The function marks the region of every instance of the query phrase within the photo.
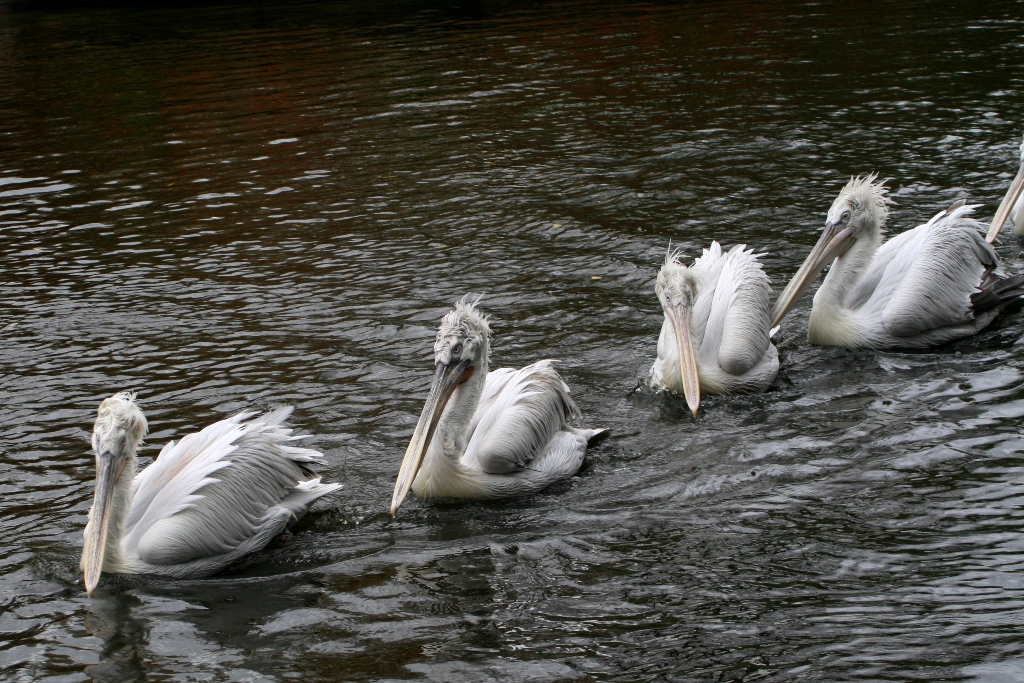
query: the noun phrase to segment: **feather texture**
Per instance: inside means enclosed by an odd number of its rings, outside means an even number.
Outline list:
[[[925,348],[976,333],[993,319],[1002,303],[1019,294],[1019,278],[1007,278],[998,271],[999,259],[984,237],[983,226],[969,217],[976,207],[960,200],[928,221],[881,244],[881,223],[874,219],[866,220],[848,251],[836,259],[815,297],[807,333],[812,343],[873,348]],[[840,205],[841,194],[831,212],[837,212]],[[876,194],[879,186],[863,190]]]
[[[522,470],[541,454],[544,446],[559,432],[568,429],[570,420],[579,417],[579,410],[569,394],[569,389],[554,369],[550,360],[543,360],[518,370],[502,369],[489,373],[479,406],[467,431],[468,446],[461,459],[464,465],[474,464],[487,474],[506,474]]]
[[[248,553],[260,549],[302,515],[313,501],[341,487],[337,484],[325,484],[309,470],[309,465],[323,460],[320,452],[292,445],[301,438],[283,424],[292,408],[282,408],[254,418],[255,413],[242,413],[217,422],[176,442],[168,442],[151,465],[120,485],[129,490],[130,503],[121,520],[112,521],[111,551],[105,556],[104,572],[151,573],[183,577],[198,577],[212,574]],[[134,469],[134,448],[131,454],[131,465]]]
[[[777,351],[769,339],[770,307],[770,282],[755,253],[744,245],[736,245],[727,252],[714,240],[690,268],[683,265],[680,250],[670,251],[659,274],[657,290],[663,306],[678,306],[688,296],[692,296],[692,318],[690,322],[701,391],[710,394],[732,394],[764,391],[774,379],[779,367]],[[656,388],[682,392],[679,354],[673,326],[667,313],[658,342],[658,356],[651,370],[650,383]],[[694,291],[687,296],[686,288]]]
[[[437,373],[431,394],[440,396],[447,372],[457,372],[458,380],[447,399],[434,405],[429,398],[412,440],[418,444],[416,434],[427,432],[430,420],[438,419],[433,436],[423,441],[421,457],[418,445],[408,452],[403,467],[416,467],[410,488],[418,498],[494,499],[534,493],[561,479],[572,476],[582,464],[589,440],[607,430],[578,429],[571,425],[581,414],[568,389],[550,360],[542,360],[519,369],[488,370],[490,349],[488,320],[476,309],[476,303],[463,300],[442,321],[434,346]],[[419,465],[409,465],[423,457]]]
[[[975,318],[970,296],[976,293],[983,276],[997,267],[998,258],[990,245],[984,240],[979,223],[963,218],[975,207],[963,206],[950,213],[942,212],[926,224],[905,234],[919,233],[920,237],[909,240],[902,259],[893,259],[903,266],[902,280],[883,307],[882,323],[888,333],[899,338],[914,337],[936,327],[968,324]],[[890,267],[889,278],[900,277]]]

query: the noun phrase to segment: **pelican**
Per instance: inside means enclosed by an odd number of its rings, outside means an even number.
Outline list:
[[[557,481],[574,475],[582,464],[588,443],[608,430],[575,428],[568,423],[581,415],[551,360],[542,360],[517,370],[502,368],[488,373],[490,324],[473,303],[464,298],[442,319],[434,346],[435,372],[429,394],[401,465],[394,490],[390,511],[394,517],[410,490],[421,499],[450,498],[484,500],[532,494]]]
[[[723,395],[764,391],[775,378],[779,367],[777,348],[770,341],[769,316],[770,283],[756,255],[744,245],[737,245],[725,254],[716,240],[689,268],[682,264],[681,249],[670,250],[659,273],[655,288],[665,316],[658,342],[658,356],[651,369],[650,382],[653,387],[683,394],[694,416],[698,413],[701,392]]]
[[[997,211],[993,220],[990,225],[986,238],[989,243],[994,241],[1008,216],[1012,220],[1014,228],[1014,234],[1019,237],[1024,236],[1024,140],[1020,148],[1020,167]]]
[[[808,326],[808,339],[815,344],[881,349],[894,348],[916,349],[929,347],[974,334],[992,321],[1003,304],[1020,296],[1024,276],[1005,277],[996,270],[1000,261],[981,233],[982,225],[967,217],[975,208],[960,200],[922,225],[882,243],[881,230],[888,216],[888,190],[872,175],[850,179],[830,208],[822,236],[776,302],[772,312],[772,326],[777,324],[830,262],[830,271],[815,295]]]
[[[339,488],[340,484],[322,484],[307,466],[323,460],[320,452],[287,444],[301,438],[283,425],[292,408],[281,408],[249,421],[256,413],[240,413],[166,445],[153,463],[136,475],[136,449],[148,430],[147,419],[134,401],[135,393],[120,392],[104,400],[99,407],[91,439],[97,467],[95,498],[89,514],[81,563],[87,594],[91,596],[103,572],[157,574],[178,577],[200,577],[212,574],[245,555],[263,548],[291,522],[302,516],[313,501]]]

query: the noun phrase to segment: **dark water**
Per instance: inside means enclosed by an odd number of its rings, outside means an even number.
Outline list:
[[[695,422],[681,401],[632,393],[653,360],[661,315],[652,284],[669,239],[695,254],[713,238],[758,246],[778,290],[816,239],[825,211],[848,175],[875,170],[893,180],[893,232],[915,225],[969,191],[987,221],[1012,176],[1024,120],[1024,7],[1023,3],[620,3],[594,2],[339,4],[11,14],[0,17],[0,676],[10,681],[848,681],[1024,681],[1024,378],[1024,313],[1010,314],[974,339],[928,353],[880,353],[811,347],[805,340],[808,299],[789,318],[780,343],[784,370],[765,396],[709,399]],[[296,405],[295,422],[327,456],[324,475],[345,488],[301,523],[294,534],[221,576],[201,581],[106,578],[92,600],[84,597],[77,566],[94,473],[87,441],[97,402],[122,388],[137,390],[153,431],[140,454],[147,463],[163,443],[248,406]],[[524,501],[444,507],[411,502],[394,521],[386,513],[394,477],[431,376],[431,341],[439,316],[466,292],[486,293],[496,367],[555,357],[591,425],[613,430],[577,478]],[[1015,242],[999,247],[1010,271],[1024,271]]]

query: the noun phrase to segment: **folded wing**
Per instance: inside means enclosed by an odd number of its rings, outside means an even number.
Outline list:
[[[554,369],[550,360],[543,360],[517,370],[501,369],[489,373],[478,408],[467,431],[467,447],[462,459],[464,465],[478,467],[488,474],[510,474],[525,469],[545,450],[559,432],[570,430],[569,421],[579,416],[579,410],[569,394],[569,389]]]
[[[694,319],[703,330],[699,352],[706,363],[716,362],[723,370],[734,375],[742,375],[759,363],[770,345],[769,333],[770,313],[770,282],[755,253],[738,244],[724,255],[717,242],[713,242],[710,250],[705,250],[693,267],[701,281],[701,294],[695,307]]]
[[[895,337],[910,337],[943,327],[969,323],[975,318],[972,296],[979,292],[979,287],[986,274],[996,269],[999,260],[992,248],[985,240],[980,224],[966,217],[972,210],[973,206],[961,206],[950,212],[941,212],[927,224],[914,229],[919,235],[907,240],[907,246],[901,253],[890,258],[882,276],[875,299],[882,305],[882,322],[886,330]],[[889,294],[887,301],[878,294]]]
[[[286,407],[246,422],[254,413],[243,413],[216,423],[165,446],[154,463],[138,474],[133,484],[134,500],[126,523],[124,545],[135,549],[142,561],[154,565],[176,565],[206,558],[233,557],[258,549],[300,516],[314,500],[340,487],[336,484],[322,484],[307,465],[323,460],[322,453],[290,444],[299,439],[283,423],[292,410]]]

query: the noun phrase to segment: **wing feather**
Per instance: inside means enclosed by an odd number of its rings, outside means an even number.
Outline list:
[[[712,241],[710,248],[702,250],[702,255],[696,259],[691,269],[699,283],[698,294],[694,302],[691,328],[702,349],[718,346],[722,331],[720,326],[715,327],[713,314],[715,306],[714,294],[717,289],[726,261],[720,244],[716,241]],[[707,340],[707,348],[703,340]]]
[[[283,408],[246,423],[242,421],[253,414],[245,413],[220,421],[165,447],[154,463],[135,478],[136,493],[126,529],[125,546],[134,547],[142,561],[154,565],[175,565],[218,556],[234,557],[253,549],[254,540],[269,541],[267,534],[301,515],[311,501],[340,487],[335,484],[319,484],[319,478],[311,479],[307,464],[322,460],[322,453],[288,444],[299,438],[281,424],[291,411]]]
[[[568,422],[579,416],[579,410],[569,394],[569,389],[554,369],[550,360],[543,360],[517,370],[502,369],[489,373],[479,406],[469,428],[467,448],[461,460],[468,466],[475,466],[490,474],[505,474],[522,470],[534,460],[557,432],[568,427]]]
[[[731,249],[715,292],[716,314],[722,317],[723,327],[718,355],[718,363],[723,370],[734,375],[744,374],[759,363],[770,345],[770,281],[752,250],[744,250],[745,245],[737,245]]]
[[[909,264],[913,263],[927,239],[927,227],[923,225],[902,233],[888,240],[881,245],[864,276],[853,286],[845,301],[846,307],[855,310],[865,307],[880,306],[889,300],[900,285],[906,273]]]
[[[975,207],[963,206],[952,211],[939,213],[927,224],[914,229],[924,233],[913,253],[892,261],[888,270],[895,270],[896,264],[906,270],[882,310],[882,321],[886,330],[895,337],[911,337],[938,328],[969,323],[975,319],[971,296],[979,291],[979,286],[985,274],[997,267],[998,259],[991,246],[985,241],[981,224],[966,217]]]
[[[725,254],[717,241],[713,241],[710,249],[706,249],[694,263],[693,270],[700,283],[699,291],[693,312],[693,327],[695,338],[699,341],[698,356],[703,367],[717,365],[730,374],[742,375],[758,364],[770,345],[769,333],[770,313],[770,282],[755,254],[744,245],[736,245]]]
[[[173,515],[195,503],[194,492],[210,481],[210,476],[230,463],[226,459],[236,448],[234,442],[244,433],[239,420],[249,415],[243,413],[210,425],[200,432],[188,435],[176,443],[172,441],[165,445],[154,462],[135,476],[132,487],[133,502],[126,522],[126,541],[133,544],[139,539],[133,536],[163,517]]]

